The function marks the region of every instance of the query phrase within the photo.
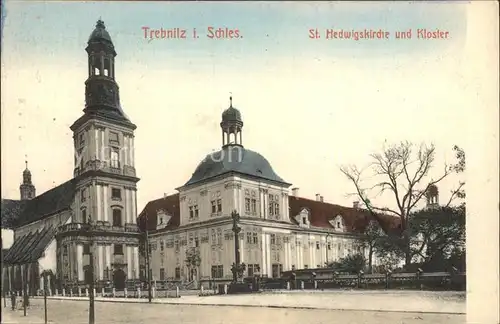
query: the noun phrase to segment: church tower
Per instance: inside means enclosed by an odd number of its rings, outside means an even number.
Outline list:
[[[69,249],[75,253],[77,262],[70,271],[70,281],[82,281],[86,278],[89,264],[88,259],[83,257],[91,247],[94,257],[94,278],[98,281],[113,280],[117,289],[123,287],[126,280],[139,278],[139,234],[136,222],[137,214],[136,185],[139,180],[136,175],[134,149],[134,131],[136,127],[123,112],[120,102],[119,87],[115,77],[115,59],[117,54],[113,43],[103,21],[99,19],[88,40],[86,50],[88,58],[88,77],[85,83],[85,107],[82,115],[71,127],[73,134],[75,155],[74,164],[74,178],[76,189],[72,219],[72,223],[90,223],[94,225],[93,230],[98,232],[98,237],[94,233],[92,241],[82,242],[78,234],[69,241]]]
[[[437,186],[435,185],[430,185],[425,195],[426,196],[427,204],[427,208],[435,208],[439,207],[439,191]]]
[[[36,192],[35,187],[32,183],[31,174],[30,170],[28,168],[28,163],[26,160],[26,167],[24,171],[23,172],[23,182],[20,186],[20,196],[21,200],[28,200],[33,198],[36,196]]]

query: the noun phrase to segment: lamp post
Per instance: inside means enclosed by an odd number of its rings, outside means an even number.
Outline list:
[[[43,277],[43,283],[44,301],[44,319],[45,324],[49,323],[48,322],[47,311],[47,278],[48,274],[45,270],[42,275]]]
[[[326,265],[325,265],[328,269],[329,261],[329,252],[328,252],[331,246],[330,245],[328,240],[330,236],[330,232],[328,232],[326,236]]]
[[[234,233],[235,258],[235,264],[232,270],[233,270],[233,282],[237,282],[240,269],[240,257],[239,236],[240,231],[241,233],[241,228],[238,224],[240,217],[240,216],[235,209],[231,214],[233,222],[233,226],[232,230]]]
[[[94,272],[93,247],[94,249],[93,242],[94,244],[93,235],[93,226],[91,220],[91,216],[89,215],[87,227],[88,235],[90,241],[89,254],[89,268],[90,273],[89,291],[89,324],[95,324],[95,318],[94,297]]]
[[[146,217],[145,232],[145,240],[144,244],[146,252],[146,267],[147,275],[146,273],[148,285],[148,302],[151,303],[152,301],[152,293],[151,280],[150,259],[149,243],[148,222],[148,214],[146,214],[145,219]]]

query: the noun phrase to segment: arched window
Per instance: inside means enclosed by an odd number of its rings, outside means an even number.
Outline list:
[[[122,219],[122,210],[118,208],[114,208],[116,209],[113,209],[113,226],[123,226]]]

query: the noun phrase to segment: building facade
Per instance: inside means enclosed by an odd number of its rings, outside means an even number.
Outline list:
[[[134,134],[136,127],[125,114],[121,108],[118,85],[115,78],[115,48],[103,22],[99,20],[87,43],[88,77],[85,83],[85,96],[86,102],[83,114],[71,127],[75,153],[73,178],[65,183],[38,196],[35,195],[35,188],[31,181],[31,173],[26,169],[23,174],[23,183],[20,188],[22,200],[2,200],[2,219],[9,216],[14,222],[14,243],[5,257],[6,265],[5,275],[15,281],[13,274],[27,263],[35,264],[33,276],[38,278],[41,271],[51,269],[59,285],[81,285],[91,279],[90,261],[93,256],[94,279],[102,282],[113,281],[116,288],[124,287],[127,280],[139,279],[139,231],[137,225],[136,185],[139,180],[135,173]],[[42,251],[27,260],[22,256],[27,251]],[[40,287],[33,278],[30,283],[35,289]]]
[[[149,202],[139,216],[140,227],[148,231],[152,280],[181,280],[185,281],[232,278],[231,266],[235,260],[235,246],[231,212],[236,211],[240,216],[239,224],[242,229],[239,238],[241,260],[247,267],[245,275],[250,276],[257,272],[266,277],[279,277],[282,271],[309,268],[318,268],[353,253],[363,253],[355,245],[368,221],[368,215],[358,207],[349,208],[324,202],[322,196],[318,195],[315,200],[300,197],[298,188],[294,188],[290,196],[290,184],[277,175],[267,160],[261,154],[244,148],[242,138],[243,122],[240,112],[232,106],[232,98],[230,107],[223,112],[221,125],[222,147],[220,151],[207,155],[198,166],[189,180],[177,189],[178,193]],[[198,264],[189,261],[194,253],[199,256]]]

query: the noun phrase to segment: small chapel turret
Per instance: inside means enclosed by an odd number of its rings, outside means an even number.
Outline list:
[[[26,166],[24,171],[23,172],[23,181],[21,185],[20,186],[20,194],[21,200],[28,200],[34,198],[36,195],[36,191],[35,187],[32,182],[32,176],[30,171],[28,168],[28,163],[29,162],[25,161]]]

